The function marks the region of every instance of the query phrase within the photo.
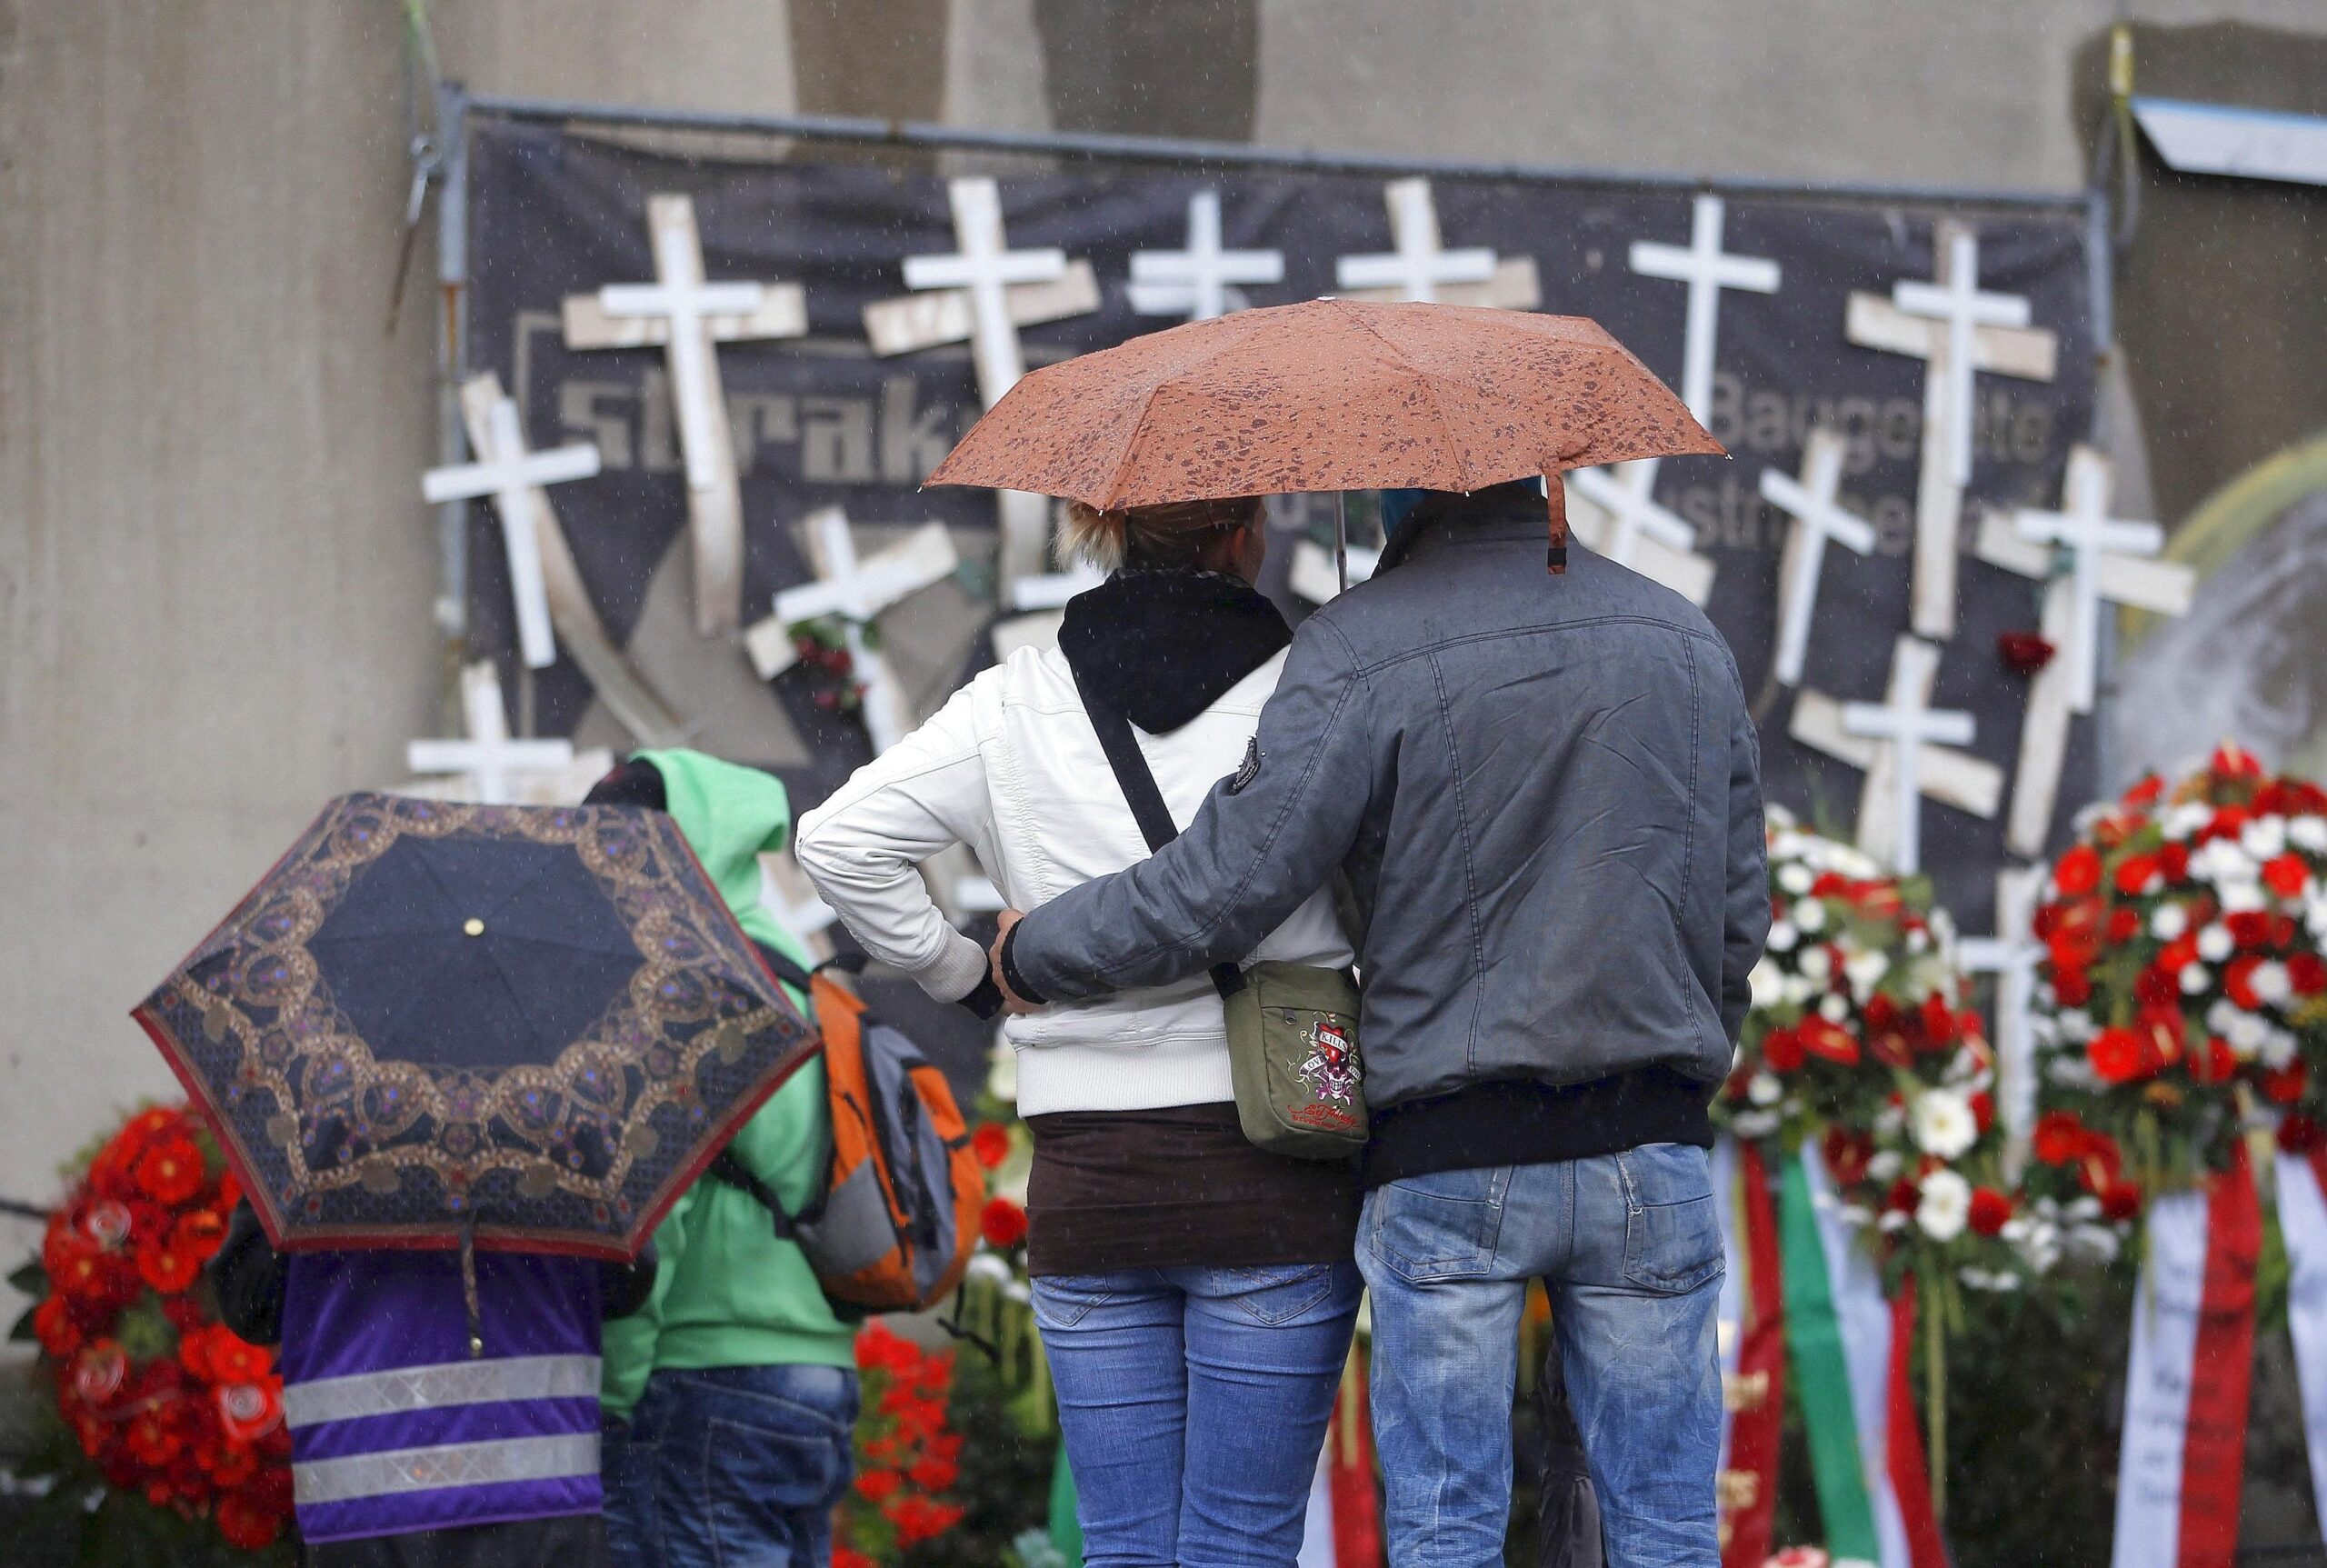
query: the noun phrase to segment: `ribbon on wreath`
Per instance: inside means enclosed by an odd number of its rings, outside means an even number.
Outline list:
[[[1724,1419],[1718,1486],[1723,1568],[1763,1568],[1773,1543],[1783,1400],[1785,1322],[1778,1229],[1765,1162],[1757,1144],[1723,1136],[1713,1152],[1713,1183],[1727,1264],[1720,1307]]]
[[[1938,1525],[1910,1377],[1917,1299],[1911,1281],[1896,1298],[1886,1300],[1876,1263],[1855,1229],[1844,1221],[1822,1155],[1813,1144],[1783,1174],[1780,1225],[1787,1333],[1830,1556],[1838,1563],[1855,1561],[1893,1568],[1947,1568],[1947,1555]]]
[[[2111,1568],[2230,1568],[2234,1562],[2254,1326],[2255,1275],[2262,1244],[2262,1213],[2243,1141],[2235,1144],[2231,1169],[2208,1178],[2202,1191],[2165,1195],[2152,1203],[2146,1223],[2147,1254],[2134,1305]]]
[[[2289,1314],[2310,1467],[2320,1519],[2327,1522],[2327,1145],[2302,1154],[2280,1154],[2275,1164],[2278,1213],[2290,1265]]]

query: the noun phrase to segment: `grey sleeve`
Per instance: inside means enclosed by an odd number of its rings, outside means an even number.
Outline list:
[[[1772,917],[1766,865],[1766,842],[1760,779],[1758,737],[1751,716],[1741,701],[1732,729],[1724,940],[1721,989],[1721,1014],[1731,1044],[1738,1042],[1751,998],[1750,974],[1761,958]]]
[[[1353,842],[1367,808],[1374,770],[1362,674],[1344,638],[1321,617],[1313,617],[1295,635],[1279,686],[1259,718],[1256,770],[1217,784],[1188,829],[1154,856],[1119,874],[1092,880],[1031,913],[1014,930],[1009,952],[1012,966],[1048,1001],[1074,1000],[1110,991],[1167,984],[1244,955],[1328,879]]]

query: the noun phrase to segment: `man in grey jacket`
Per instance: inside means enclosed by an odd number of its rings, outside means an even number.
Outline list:
[[[1563,1371],[1602,1508],[1611,1568],[1717,1563],[1714,1477],[1722,1412],[1714,1323],[1723,1252],[1707,1167],[1710,1097],[1728,1070],[1769,918],[1756,738],[1730,651],[1701,613],[1673,593],[1573,545],[1564,576],[1544,574],[1544,498],[1531,480],[1462,496],[1431,494],[1399,524],[1375,575],[1304,623],[1251,752],[1177,840],[1142,865],[1087,883],[1005,927],[994,953],[998,978],[1026,1004],[1168,983],[1240,956],[1336,871],[1346,875],[1359,919],[1366,1096],[1373,1124],[1358,1257],[1373,1294],[1374,1417],[1395,1565],[1500,1563],[1511,1483],[1510,1410],[1525,1282],[1540,1276],[1551,1291]]]

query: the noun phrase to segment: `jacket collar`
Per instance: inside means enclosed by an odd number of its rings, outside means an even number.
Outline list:
[[[1469,494],[1433,492],[1403,517],[1385,544],[1375,574],[1393,568],[1412,555],[1453,544],[1503,542],[1543,538],[1548,524],[1547,504],[1534,480],[1519,480]]]
[[[1205,571],[1118,571],[1101,585],[1076,596],[1066,606],[1058,644],[1079,684],[1148,734],[1165,734],[1183,726],[1292,641],[1290,630],[1273,604],[1239,578]]]

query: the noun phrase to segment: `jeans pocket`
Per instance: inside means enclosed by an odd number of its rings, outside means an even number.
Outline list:
[[[1036,1277],[1031,1282],[1033,1313],[1038,1328],[1073,1329],[1092,1311],[1112,1300],[1117,1293],[1114,1275],[1094,1274],[1091,1275],[1057,1275]]]
[[[1511,1174],[1511,1166],[1435,1173],[1391,1182],[1375,1190],[1367,1199],[1365,1219],[1367,1243],[1378,1261],[1409,1281],[1484,1277],[1493,1266]]]
[[[1216,1281],[1227,1297],[1257,1321],[1273,1326],[1289,1323],[1310,1313],[1333,1293],[1335,1283],[1334,1265],[1314,1264],[1250,1268],[1223,1268],[1216,1271]]]
[[[1693,1290],[1721,1273],[1725,1262],[1706,1152],[1691,1145],[1661,1144],[1640,1146],[1614,1156],[1623,1188],[1626,1213],[1623,1270],[1626,1280],[1639,1288],[1674,1294]]]
[[[824,1519],[846,1492],[852,1466],[850,1432],[820,1418],[795,1425],[713,1417],[705,1423],[702,1480],[709,1534],[718,1562],[729,1564],[788,1564],[805,1561],[823,1533]]]

